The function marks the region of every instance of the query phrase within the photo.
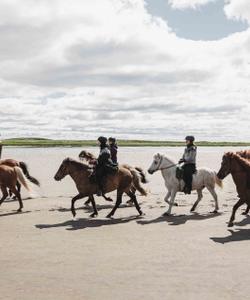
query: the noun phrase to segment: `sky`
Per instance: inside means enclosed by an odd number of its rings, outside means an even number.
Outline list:
[[[94,139],[101,135],[130,139],[169,140],[183,140],[186,135],[193,134],[198,140],[221,141],[250,141],[249,121],[250,109],[250,55],[250,0],[244,0],[58,0],[0,0],[0,132],[3,138],[22,137],[40,137],[62,139]]]

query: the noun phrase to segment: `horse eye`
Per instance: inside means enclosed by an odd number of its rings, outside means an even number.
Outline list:
[[[156,160],[154,163],[155,164],[157,164]]]

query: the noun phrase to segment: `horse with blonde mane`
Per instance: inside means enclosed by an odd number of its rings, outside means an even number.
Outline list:
[[[30,188],[29,182],[26,178],[21,168],[16,166],[15,167],[11,167],[6,165],[0,165],[0,185],[3,196],[0,200],[0,205],[1,205],[8,195],[7,188],[16,196],[19,202],[19,208],[16,212],[21,212],[23,207],[23,205],[20,193],[17,189],[16,186],[18,182],[25,187],[26,190],[31,191],[31,186]]]
[[[90,180],[90,176],[93,170],[86,164],[77,161],[70,158],[63,159],[63,161],[54,177],[55,180],[58,181],[62,180],[65,176],[69,175],[75,183],[78,193],[71,201],[71,211],[74,218],[76,216],[75,205],[76,201],[85,197],[89,197],[94,211],[91,215],[92,218],[98,215],[98,212],[95,203],[94,196],[98,191],[98,185]],[[122,201],[122,195],[125,193],[131,198],[140,216],[143,214],[139,205],[137,201],[136,195],[132,192],[133,180],[133,176],[130,171],[120,166],[119,165],[117,173],[107,175],[104,186],[103,192],[106,193],[117,190],[117,197],[115,205],[112,210],[107,216],[109,218],[113,216],[116,210],[120,205]]]
[[[145,184],[148,182],[146,176],[146,175],[142,168],[138,167],[133,167],[127,164],[121,164],[122,167],[129,170],[131,173],[133,177],[133,184],[130,190],[134,193],[138,190],[142,196],[147,196],[147,191],[142,187],[141,183]],[[95,155],[85,150],[84,150],[79,153],[79,158],[81,161],[85,161],[92,167],[94,167],[97,161],[97,159]],[[108,201],[112,200],[112,199],[103,195],[104,199]],[[132,204],[133,203],[133,199],[131,199],[126,202]],[[85,203],[85,204],[89,204],[91,202],[89,198]]]
[[[173,160],[162,154],[158,153],[159,154],[154,155],[152,163],[148,170],[149,174],[152,174],[157,171],[161,171],[163,177],[165,181],[165,185],[168,190],[168,192],[164,200],[169,204],[169,208],[165,214],[163,214],[167,216],[171,214],[172,207],[174,203],[177,192],[183,191],[185,184],[183,180],[179,180],[176,176],[176,173],[178,164],[173,161]],[[195,211],[196,207],[203,197],[202,190],[206,187],[213,197],[215,202],[215,208],[213,213],[217,213],[219,208],[217,195],[215,191],[215,185],[222,187],[222,181],[216,176],[216,172],[211,170],[207,168],[201,168],[193,175],[192,190],[197,190],[198,197],[191,209],[191,212]],[[167,200],[170,198],[170,201]]]

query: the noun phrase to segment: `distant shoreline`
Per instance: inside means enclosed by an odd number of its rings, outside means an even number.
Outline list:
[[[97,144],[95,140],[54,140],[50,139],[30,138],[16,138],[12,139],[7,139],[2,141],[3,146],[38,147],[85,147],[96,146]],[[121,147],[176,147],[183,146],[186,144],[182,141],[159,141],[137,140],[118,140],[118,145]],[[246,147],[250,146],[250,142],[220,142],[200,141],[196,141],[197,146],[206,147]]]

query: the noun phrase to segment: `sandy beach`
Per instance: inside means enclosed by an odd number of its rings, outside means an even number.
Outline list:
[[[220,214],[211,214],[213,203],[211,195],[204,191],[204,197],[197,209],[197,213],[189,213],[190,209],[196,198],[195,191],[189,197],[181,193],[177,195],[178,207],[173,208],[173,217],[161,217],[168,207],[163,200],[166,192],[161,174],[148,175],[149,182],[146,187],[150,192],[148,197],[137,197],[146,216],[138,217],[134,207],[128,207],[125,203],[128,198],[124,197],[123,205],[117,210],[114,219],[105,219],[106,214],[110,211],[113,204],[96,197],[100,216],[94,219],[88,218],[92,210],[84,206],[84,200],[77,201],[77,220],[73,221],[70,210],[70,199],[77,193],[73,182],[69,177],[60,182],[53,181],[53,177],[63,159],[68,156],[76,158],[81,148],[55,148],[51,149],[27,148],[4,148],[3,157],[22,160],[28,163],[31,174],[41,180],[41,189],[36,189],[39,197],[24,200],[23,213],[16,214],[18,203],[14,201],[5,201],[0,208],[1,254],[0,299],[42,300],[69,299],[97,300],[102,299],[127,299],[131,300],[148,299],[205,299],[248,299],[250,291],[249,282],[250,271],[248,262],[250,250],[250,217],[241,216],[242,209],[237,212],[235,226],[229,231],[226,224],[229,219],[232,207],[237,198],[235,188],[230,177],[224,179],[224,189],[217,188],[220,208]],[[182,153],[183,148],[120,148],[119,161],[148,168],[155,152],[163,152],[177,160]],[[199,148],[198,165],[210,167],[215,170],[219,169],[222,155],[228,148],[205,148]],[[90,148],[91,151],[97,153],[97,148]],[[23,198],[27,198],[27,193],[23,191]],[[115,193],[110,193],[111,197],[115,200]]]

